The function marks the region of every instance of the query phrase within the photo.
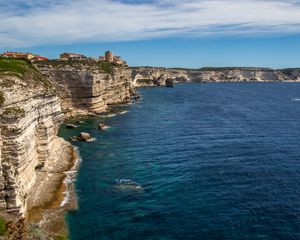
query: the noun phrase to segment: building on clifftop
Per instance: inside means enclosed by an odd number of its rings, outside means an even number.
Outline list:
[[[110,51],[106,51],[105,54],[105,61],[109,62],[113,62],[114,61],[114,57],[112,52]]]
[[[119,65],[127,65],[127,62],[123,60],[120,56],[114,56],[112,52],[110,51],[106,51],[105,54],[105,56],[100,56],[99,59],[100,62],[104,62],[104,61],[106,62],[115,63]]]
[[[85,56],[81,54],[71,53],[62,53],[64,54],[60,54],[60,60],[87,60],[89,59]]]
[[[127,64],[126,61],[125,61],[119,56],[114,56],[113,58],[113,62],[120,65],[126,65]]]
[[[34,58],[35,55],[31,53],[27,53],[15,52],[5,52],[1,55],[4,57],[15,58],[22,58],[30,60]]]
[[[0,56],[4,57],[13,58],[18,58],[30,60],[34,60],[43,61],[48,60],[48,58],[37,55],[30,53],[14,52],[5,52]]]

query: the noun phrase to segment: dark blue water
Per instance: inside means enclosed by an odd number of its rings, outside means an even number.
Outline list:
[[[79,201],[79,209],[67,215],[71,240],[88,239],[136,240],[175,239],[230,239],[300,239],[300,100],[300,84],[290,83],[232,83],[230,84],[195,84],[177,85],[175,89],[163,88],[151,88],[139,90],[143,98],[139,104],[123,107],[128,113],[109,118],[94,118],[86,119],[82,127],[73,130],[61,129],[61,135],[67,138],[81,131],[89,131],[97,140],[91,143],[76,143],[83,160],[76,184]],[[131,179],[142,185],[144,191],[117,188],[115,180],[122,178]],[[99,122],[104,122],[113,127],[104,133],[95,129]]]

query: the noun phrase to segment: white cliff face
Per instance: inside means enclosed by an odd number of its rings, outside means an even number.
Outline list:
[[[47,76],[53,83],[56,87],[57,93],[60,97],[62,101],[62,108],[67,117],[73,116],[84,115],[91,113],[100,113],[105,111],[110,104],[122,103],[130,100],[131,78],[131,71],[125,67],[113,67],[105,71],[101,69],[99,64],[95,62],[78,63],[74,62],[72,64],[64,62],[54,62],[50,63],[37,63],[37,67],[43,75]]]
[[[186,70],[174,69],[163,68],[149,67],[133,67],[135,68],[131,68],[132,73],[131,71],[132,84],[136,87],[147,87],[160,86],[164,86],[166,85],[166,81],[171,79],[172,80],[179,82],[189,82],[190,80],[189,75]]]
[[[36,168],[45,164],[51,152],[52,145],[57,133],[59,124],[63,121],[64,117],[62,113],[59,98],[46,90],[42,84],[38,84],[33,88],[31,88],[31,82],[22,81],[16,77],[0,77],[1,86],[7,86],[0,89],[4,92],[5,101],[0,110],[1,117],[0,134],[0,140],[1,152],[0,156],[1,162],[1,183],[0,208],[15,214],[25,214],[27,207],[28,194],[35,183],[36,175]]]

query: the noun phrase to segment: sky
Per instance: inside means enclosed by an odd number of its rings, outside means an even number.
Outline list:
[[[31,52],[51,58],[58,58],[61,52],[74,52],[96,57],[103,55],[104,51],[111,50],[117,55],[121,55],[131,66],[143,66],[188,67],[194,68],[210,66],[250,66],[280,68],[300,66],[300,0],[42,0],[0,0],[0,51],[22,51]]]

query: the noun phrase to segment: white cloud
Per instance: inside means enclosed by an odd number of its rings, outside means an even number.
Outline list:
[[[0,7],[0,47],[23,47],[50,44],[61,44],[79,42],[123,41],[166,37],[170,36],[183,37],[200,37],[214,35],[230,35],[281,34],[300,33],[300,0],[180,0],[158,0],[151,3],[137,3],[107,0],[87,0],[83,1],[75,0],[47,0],[43,1],[33,0],[1,0]]]

